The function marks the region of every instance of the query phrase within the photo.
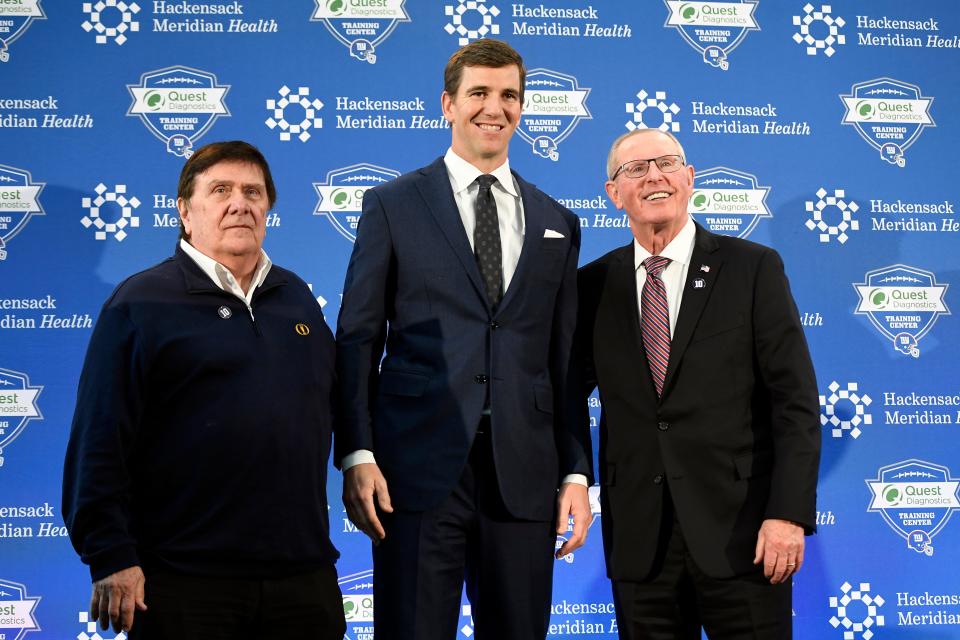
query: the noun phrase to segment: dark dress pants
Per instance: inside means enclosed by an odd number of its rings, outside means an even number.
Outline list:
[[[790,580],[778,585],[771,585],[760,568],[755,572],[730,578],[716,579],[703,573],[691,557],[667,492],[656,560],[649,576],[641,582],[612,581],[617,621],[621,640],[701,640],[701,627],[710,640],[790,640],[792,636],[792,584]]]
[[[187,575],[161,570],[147,572],[145,586],[146,611],[137,611],[129,640],[234,640],[245,638],[264,640],[343,640],[345,626],[342,599],[334,567],[330,566],[306,574],[274,579],[213,578]]]
[[[478,435],[461,478],[453,493],[437,508],[423,512],[380,513],[387,537],[374,548],[374,622],[376,640],[455,640],[462,626],[472,624],[476,640],[543,640],[549,622],[555,542],[554,522],[520,521],[509,515],[502,501],[493,464],[489,433]],[[470,603],[469,612],[460,610],[464,583]]]

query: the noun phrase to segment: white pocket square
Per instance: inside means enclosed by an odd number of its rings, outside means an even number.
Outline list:
[[[545,229],[543,238],[564,238],[565,236],[561,233],[558,232],[551,229]]]

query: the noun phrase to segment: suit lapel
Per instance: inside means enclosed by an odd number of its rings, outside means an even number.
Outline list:
[[[524,237],[519,260],[510,285],[506,290],[498,308],[498,312],[506,308],[517,295],[516,291],[522,287],[534,263],[542,245],[544,232],[546,228],[543,197],[535,188],[513,172],[521,196],[524,219]]]
[[[721,256],[717,254],[719,244],[713,235],[697,225],[695,243],[683,291],[682,300],[671,345],[670,356],[664,386],[664,396],[668,393],[675,373],[713,290],[713,284],[716,280],[723,263]]]
[[[445,163],[442,157],[420,171],[422,179],[416,181],[416,186],[428,209],[433,216],[467,274],[472,284],[483,303],[487,304],[485,289],[481,276],[455,201]]]
[[[604,297],[608,300],[611,308],[615,309],[616,324],[612,329],[611,335],[624,335],[626,347],[634,353],[641,372],[640,378],[645,381],[644,390],[650,397],[652,402],[656,402],[656,393],[645,352],[640,326],[639,303],[637,290],[634,241],[620,249],[610,274],[610,287]]]

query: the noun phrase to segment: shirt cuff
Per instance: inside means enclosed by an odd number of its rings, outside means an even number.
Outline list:
[[[376,464],[376,461],[373,452],[365,449],[360,449],[344,456],[341,462],[341,467],[344,472],[353,467],[360,464],[371,463]]]
[[[587,487],[588,485],[586,476],[583,474],[569,474],[564,477],[561,484],[578,484]],[[344,468],[346,468],[346,464],[344,461]]]

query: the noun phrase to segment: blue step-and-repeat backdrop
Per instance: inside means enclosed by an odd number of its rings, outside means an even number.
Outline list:
[[[603,192],[605,154],[613,137],[636,127],[659,127],[680,137],[698,174],[689,210],[707,228],[774,246],[783,255],[815,361],[819,385],[823,448],[817,535],[808,540],[806,565],[795,581],[795,637],[807,640],[960,639],[960,428],[959,333],[952,311],[960,278],[960,182],[955,151],[960,140],[960,5],[946,1],[838,0],[829,5],[798,0],[729,1],[637,0],[99,0],[0,0],[0,638],[114,638],[86,621],[90,577],[70,546],[60,515],[61,469],[82,358],[101,304],[120,280],[172,254],[177,236],[176,179],[185,157],[208,141],[243,138],[261,147],[273,167],[280,197],[269,218],[266,248],[273,259],[308,280],[333,327],[364,190],[429,162],[446,150],[451,136],[440,110],[443,65],[457,46],[482,36],[501,37],[523,53],[529,70],[524,115],[511,149],[512,166],[581,217],[584,264],[631,239],[625,219]],[[585,547],[556,565],[551,638],[615,638],[617,632],[596,522]],[[371,558],[368,541],[350,525],[341,506],[339,473],[332,473],[328,491],[350,639],[372,638]],[[470,609],[464,601],[459,637],[472,636]],[[249,522],[250,534],[282,523]],[[595,518],[602,519],[594,486]]]

